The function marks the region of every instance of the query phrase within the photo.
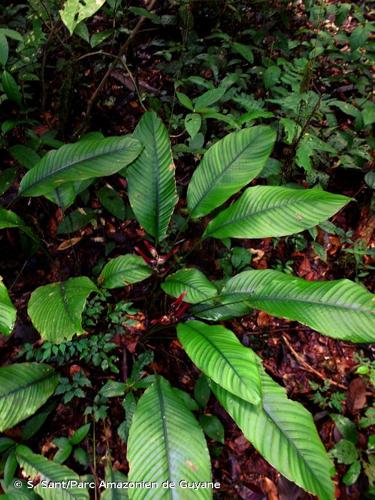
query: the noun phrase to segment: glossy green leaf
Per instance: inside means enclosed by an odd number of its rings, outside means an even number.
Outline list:
[[[295,141],[300,134],[302,130],[301,126],[294,120],[285,117],[280,119],[279,123],[283,127],[285,135],[285,142],[290,145]]]
[[[341,439],[335,446],[331,451],[332,456],[335,457],[338,462],[343,464],[350,465],[358,459],[358,450],[355,444],[351,441],[345,439]]]
[[[42,427],[53,411],[55,411],[57,404],[57,400],[51,399],[30,418],[22,425],[21,434],[21,438],[22,442],[30,440]]]
[[[0,437],[0,453],[2,454],[14,447],[16,444],[16,443],[13,439],[3,436],[5,437]]]
[[[200,271],[194,268],[184,268],[186,269],[181,269],[174,273],[168,276],[161,286],[164,292],[176,298],[178,298],[183,292],[187,292],[183,299],[184,302],[195,304],[217,295],[217,290],[214,284],[210,282],[206,276]]]
[[[44,339],[57,344],[65,340],[70,340],[76,334],[81,334],[85,331],[82,327],[81,320],[81,316],[88,296],[97,289],[93,282],[87,277],[76,277],[64,281],[52,283],[38,288],[32,293],[28,305],[28,313],[34,326],[41,336]]]
[[[208,379],[204,374],[200,374],[202,375],[196,380],[194,387],[194,399],[203,410],[207,405],[211,395],[211,391]]]
[[[17,312],[10,298],[7,290],[5,286],[2,281],[2,277],[0,275],[0,334],[8,335],[12,332],[16,320],[16,316]]]
[[[75,201],[77,196],[91,185],[94,181],[94,179],[88,179],[83,181],[69,182],[64,184],[50,192],[44,195],[48,199],[60,207],[65,210],[71,206]]]
[[[212,439],[224,444],[224,427],[218,418],[214,415],[200,415],[199,420],[200,424],[206,435]]]
[[[73,445],[77,445],[83,441],[86,437],[90,429],[91,425],[90,423],[87,423],[77,429],[74,433],[69,439],[70,443]]]
[[[45,194],[45,197],[65,210],[72,205],[78,195],[88,187],[92,183],[94,179],[87,179],[83,181],[67,182],[50,192]],[[21,165],[29,170],[35,166],[40,162],[41,158],[33,149],[23,145],[15,145],[9,149],[11,154]],[[80,140],[88,140],[87,136],[86,136]],[[99,140],[103,137],[95,137],[95,140]]]
[[[348,418],[340,414],[330,414],[330,416],[333,420],[335,422],[336,426],[343,438],[348,440],[356,444],[358,439],[358,432],[355,424]]]
[[[94,48],[101,44],[103,42],[113,34],[113,30],[106,30],[101,32],[95,33],[91,36],[90,43],[91,47]]]
[[[91,221],[95,221],[97,214],[95,210],[89,209],[84,209],[80,208],[70,213],[65,215],[64,218],[59,225],[57,229],[57,234],[67,234],[72,233],[79,230],[87,225]]]
[[[14,449],[9,452],[9,453],[6,458],[3,471],[3,484],[5,488],[5,489],[12,485],[14,476],[18,466],[17,461],[15,455],[15,451]]]
[[[356,118],[360,116],[360,112],[358,108],[347,102],[342,101],[338,100],[334,100],[329,103],[330,106],[337,107],[341,111],[346,114],[355,118]]]
[[[19,445],[16,450],[16,454],[17,460],[26,475],[32,480],[38,479],[34,491],[45,500],[88,500],[89,496],[88,489],[76,486],[66,487],[43,487],[43,483],[59,483],[73,481],[79,483],[81,482],[80,478],[77,473],[66,467],[48,459],[41,455],[35,454],[27,446]]]
[[[194,107],[192,102],[189,97],[184,94],[185,93],[176,92],[176,95],[181,105],[190,110],[193,111]]]
[[[73,453],[73,457],[76,462],[81,465],[86,469],[89,467],[90,463],[90,458],[86,450],[80,447],[76,447]]]
[[[9,47],[6,36],[0,30],[0,65],[5,66],[7,62],[9,54]]]
[[[32,229],[26,225],[22,218],[17,215],[13,211],[0,208],[0,230],[3,229],[17,228],[29,237],[33,242],[33,249],[36,249],[40,242],[38,237]]]
[[[180,481],[197,482],[211,482],[210,460],[207,447],[203,433],[197,421],[181,399],[177,396],[168,382],[158,375],[154,384],[139,399],[130,429],[128,443],[129,481],[156,481],[160,487],[151,489],[137,489],[129,490],[130,498],[135,500],[158,499],[212,499],[212,490],[201,488],[197,490],[183,489],[178,486]],[[176,489],[162,489],[161,484],[166,481],[174,481]]]
[[[212,299],[208,299],[189,308],[189,312],[195,317],[212,321],[216,321],[234,318],[234,317],[245,316],[251,313],[253,309],[246,299],[247,299],[247,295],[233,296],[222,292]]]
[[[13,183],[16,177],[17,172],[17,168],[11,167],[3,170],[0,174],[0,196],[6,192]]]
[[[350,46],[353,51],[364,46],[365,45],[370,34],[370,30],[367,24],[364,26],[360,26],[362,25],[357,26],[351,34],[349,42],[350,42]]]
[[[229,330],[220,325],[211,326],[199,321],[189,321],[177,325],[178,338],[188,355],[197,367],[218,384],[239,397],[254,404],[258,404],[261,399],[260,380],[258,363],[255,353],[249,348],[243,346],[234,334]]]
[[[249,46],[241,43],[235,42],[232,47],[233,51],[236,52],[242,56],[245,60],[251,64],[254,62],[254,57],[253,52]]]
[[[14,364],[0,368],[0,433],[11,428],[23,420],[34,414],[48,399],[53,394],[58,382],[58,377],[54,370],[49,366],[44,364],[30,363],[14,363]]]
[[[74,30],[79,23],[95,14],[102,6],[106,0],[66,0],[64,4],[63,9],[59,11],[62,20],[68,29],[71,35],[73,34]]]
[[[186,115],[184,123],[187,131],[191,138],[195,137],[196,135],[199,131],[201,127],[202,119],[200,114],[196,113],[190,113]]]
[[[154,112],[146,112],[135,129],[133,136],[144,145],[144,150],[134,163],[128,169],[126,175],[128,182],[128,193],[131,206],[138,221],[145,229],[158,243],[165,238],[177,198],[175,178],[175,172],[168,132],[165,126]]]
[[[108,186],[104,186],[99,190],[97,194],[100,202],[105,209],[120,220],[123,221],[125,218],[125,207],[124,202],[122,198],[118,192]]]
[[[277,84],[280,78],[281,74],[281,70],[278,66],[274,65],[272,65],[265,69],[263,76],[264,85],[266,89],[267,90],[271,89],[273,86]]]
[[[7,37],[19,42],[23,42],[24,39],[22,34],[21,34],[15,30],[3,27],[1,28],[0,29],[0,33],[6,36]]]
[[[321,333],[338,339],[356,342],[375,342],[375,304],[374,295],[367,291],[363,286],[346,279],[330,281],[308,281],[273,270],[255,270],[245,271],[230,279],[222,290],[218,300],[225,304],[239,302],[253,308],[262,310],[271,315],[297,321],[308,326]]]
[[[134,160],[141,153],[142,145],[135,139],[128,136],[121,137],[110,137],[98,140],[83,140],[73,144],[68,144],[47,153],[23,178],[20,185],[20,194],[24,196],[34,196],[45,195],[67,182],[82,181],[89,179],[111,175],[121,170]]]
[[[363,108],[362,113],[363,122],[365,126],[369,126],[373,124],[375,121],[375,103],[371,102],[367,102],[364,106],[364,110]]]
[[[194,111],[199,111],[209,107],[221,99],[224,95],[227,89],[223,87],[222,88],[212,89],[209,90],[194,100]]]
[[[185,391],[177,388],[173,388],[174,393],[181,399],[190,411],[196,411],[200,408],[199,407],[196,401]]]
[[[142,257],[130,254],[127,254],[110,260],[104,267],[98,279],[98,283],[105,288],[109,289],[122,287],[145,280],[152,274],[152,269],[147,265]]]
[[[55,444],[58,448],[58,449],[53,458],[53,461],[57,463],[62,464],[68,459],[71,454],[73,450],[73,447],[68,438],[64,437],[60,437],[62,438],[56,438],[53,440],[54,446]]]
[[[333,470],[333,466],[319,437],[311,414],[299,403],[288,399],[283,388],[274,382],[264,371],[261,376],[262,386],[262,403],[256,406],[235,396],[212,381],[212,388],[219,401],[243,432],[245,436],[265,459],[283,475],[307,491],[319,497],[320,500],[334,500],[334,486],[330,477]]]
[[[275,132],[268,126],[258,126],[231,133],[216,143],[205,153],[203,159],[194,173],[189,185],[187,194],[188,208],[192,217],[196,218],[206,215],[226,201],[232,195],[238,191],[256,177],[262,170],[271,152],[276,136]]]
[[[364,179],[366,183],[370,188],[375,190],[375,173],[374,171],[370,171],[365,175]]]
[[[16,81],[12,75],[7,71],[4,71],[2,75],[2,83],[3,89],[9,100],[16,102],[19,106],[21,104],[22,98],[20,90],[18,85]]]
[[[347,485],[351,485],[355,483],[358,479],[359,476],[361,472],[361,463],[360,461],[356,461],[352,463],[343,477],[343,483]]]
[[[31,148],[27,146],[20,144],[9,147],[9,151],[13,158],[22,166],[29,170],[35,166],[41,159],[38,153]]]
[[[262,238],[284,236],[296,233],[315,226],[332,216],[351,200],[347,196],[333,194],[315,189],[297,189],[275,186],[256,186],[246,190],[236,202],[217,216],[214,220],[210,222],[204,233],[204,237],[226,238],[230,237],[239,238]]]

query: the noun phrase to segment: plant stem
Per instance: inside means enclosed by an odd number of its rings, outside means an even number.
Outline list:
[[[91,96],[87,104],[84,121],[80,127],[76,131],[72,136],[76,137],[85,131],[87,128],[88,121],[91,115],[92,108],[98,97],[100,93],[104,87],[111,73],[114,68],[117,61],[119,59],[126,53],[130,44],[137,34],[142,26],[146,19],[146,16],[141,16],[136,25],[123,45],[121,46],[116,59],[110,63],[107,70],[99,84],[94,91]],[[148,10],[151,11],[156,3],[156,0],[151,0]]]

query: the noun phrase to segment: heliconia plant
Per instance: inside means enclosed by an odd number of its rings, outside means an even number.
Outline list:
[[[214,395],[259,453],[282,474],[302,488],[324,500],[334,500],[333,465],[322,443],[310,413],[299,403],[288,398],[285,390],[267,374],[258,355],[250,348],[243,345],[232,331],[217,322],[248,314],[254,309],[304,324],[323,335],[347,341],[362,343],[375,341],[375,297],[362,286],[346,279],[312,282],[274,270],[249,270],[241,272],[220,285],[211,281],[199,268],[182,266],[164,275],[160,287],[168,295],[186,303],[186,315],[176,326],[178,340],[195,366],[206,376]],[[182,228],[204,217],[205,228],[200,239],[265,238],[291,235],[315,227],[341,210],[352,199],[321,190],[258,185],[247,187],[260,175],[270,156],[276,139],[276,133],[271,127],[260,125],[236,131],[219,140],[207,150],[193,174],[187,189],[187,215]],[[171,219],[178,200],[175,177],[175,168],[167,129],[155,112],[145,112],[132,136],[85,140],[48,153],[24,177],[20,185],[20,196],[46,196],[116,172],[127,179],[129,200],[136,219],[157,245],[169,239]],[[212,480],[208,448],[199,422],[168,380],[157,374],[154,381],[139,399],[130,428],[127,453],[130,481],[156,481],[160,487],[153,489],[133,489],[128,492],[131,499],[204,499],[212,498],[212,489],[189,490],[179,487],[180,481],[206,483]],[[159,267],[137,255],[127,254],[108,260],[95,283],[89,277],[81,276],[36,288],[28,302],[28,315],[43,339],[58,343],[84,333],[81,317],[88,295],[141,282],[157,272]],[[0,431],[8,429],[35,412],[51,395],[56,385],[56,373],[46,365],[24,363],[0,369]],[[18,447],[15,458],[28,476],[74,477],[74,473],[64,466],[53,464],[24,447]],[[9,335],[15,320],[15,312],[4,285],[0,284],[0,332]],[[174,490],[161,488],[167,480],[178,486]],[[18,413],[11,412],[13,404],[17,404]],[[72,491],[71,498],[82,498]]]

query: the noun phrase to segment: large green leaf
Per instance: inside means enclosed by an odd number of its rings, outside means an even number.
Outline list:
[[[75,200],[78,194],[85,190],[93,181],[93,179],[86,179],[88,180],[65,183],[51,192],[45,194],[45,197],[62,208],[67,209]],[[27,146],[21,145],[16,145],[9,148],[9,151],[14,158],[24,167],[29,170],[38,164],[41,160],[41,158],[37,152]]]
[[[175,169],[172,157],[170,143],[167,129],[154,112],[146,112],[135,129],[133,136],[144,145],[144,150],[134,163],[128,169],[126,175],[128,182],[128,191],[130,204],[139,223],[159,242],[165,238],[170,220],[177,200],[175,177]]]
[[[68,29],[71,35],[72,35],[77,25],[82,21],[90,17],[98,11],[105,2],[107,0],[66,0],[63,9],[59,11],[63,22]]]
[[[222,304],[227,304],[239,302],[246,305],[250,308],[260,309],[272,315],[298,321],[323,334],[339,339],[357,342],[375,342],[375,303],[374,296],[363,287],[346,279],[340,280],[311,282],[273,270],[254,270],[243,272],[230,279],[222,290],[219,299]],[[222,319],[223,315],[217,314],[215,319]],[[209,313],[209,305],[206,312]],[[220,307],[216,308],[220,313]],[[231,308],[227,306],[226,311]]]
[[[83,482],[75,472],[64,465],[61,465],[42,456],[34,453],[27,447],[23,445],[19,445],[16,449],[16,457],[19,464],[28,477],[32,480],[38,479],[37,484],[33,490],[45,500],[89,500],[89,494],[87,488],[79,487],[79,483]],[[60,483],[66,482],[66,487],[60,487],[56,485],[55,487],[46,487],[51,483]],[[69,486],[69,481],[73,481],[77,486]]]
[[[205,232],[204,237],[226,238],[230,237],[239,238],[262,238],[284,236],[299,232],[317,225],[330,217],[351,200],[345,196],[330,193],[315,189],[305,190],[274,186],[256,186],[246,190],[240,198],[231,206],[219,214],[214,220],[210,222]]]
[[[38,331],[43,339],[48,340],[54,343],[59,343],[65,340],[70,340],[74,334],[79,334],[84,333],[81,323],[81,316],[88,296],[97,289],[93,282],[87,277],[75,277],[62,282],[57,282],[37,288],[32,294],[28,304],[28,313],[34,326]]]
[[[202,430],[192,414],[181,399],[164,378],[158,376],[155,382],[143,395],[139,401],[130,427],[128,445],[129,481],[155,481],[159,487],[150,489],[137,489],[129,490],[130,499],[150,499],[154,500],[167,499],[181,500],[196,499],[207,499],[212,498],[212,490],[201,488],[195,491],[178,487],[180,481],[197,482],[211,482],[210,461],[206,443]],[[176,489],[164,489],[160,486],[166,481],[171,481],[175,483]]]
[[[183,300],[187,303],[195,304],[217,295],[217,289],[214,284],[210,282],[206,276],[200,271],[194,268],[185,268],[187,269],[182,269],[168,276],[161,286],[164,292],[176,298],[178,298],[184,291],[186,294]]]
[[[10,299],[7,289],[2,281],[2,277],[0,275],[0,333],[4,335],[9,335],[12,331],[15,323],[16,317],[16,309]]]
[[[203,216],[222,204],[231,196],[256,177],[262,170],[272,150],[276,135],[272,128],[265,126],[257,126],[229,134],[212,146],[206,153],[202,161],[194,173],[189,185],[187,195],[188,208],[191,216],[195,218]]]
[[[210,326],[200,321],[190,321],[177,325],[178,338],[189,356],[197,367],[218,384],[235,395],[254,404],[258,404],[261,399],[259,368],[256,355],[251,349],[242,345],[233,332],[219,325]]]
[[[121,137],[111,137],[95,140],[85,140],[72,144],[65,145],[56,150],[48,152],[23,178],[20,184],[20,194],[24,196],[33,196],[46,195],[66,182],[82,181],[93,178],[111,175],[121,170],[134,160],[141,153],[142,145],[135,139],[128,136]]]
[[[11,365],[0,368],[0,432],[7,430],[26,418],[34,414],[47,400],[53,393],[57,385],[58,377],[52,368],[45,364],[29,363],[16,363]]]
[[[316,430],[311,414],[299,403],[288,399],[283,388],[274,382],[264,371],[261,376],[262,386],[262,403],[256,406],[239,398],[212,382],[212,388],[219,401],[240,428],[246,437],[266,460],[287,478],[306,490],[318,496],[320,500],[334,500],[334,486],[330,477],[333,470],[333,466]]]
[[[110,260],[104,267],[98,279],[98,283],[105,288],[109,289],[122,287],[142,281],[147,278],[152,274],[152,270],[146,263],[142,257],[130,254],[125,254],[127,255],[120,256]]]

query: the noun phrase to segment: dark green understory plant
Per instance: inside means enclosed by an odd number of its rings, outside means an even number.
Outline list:
[[[347,279],[312,282],[279,271],[246,269],[220,282],[213,282],[197,267],[187,267],[182,254],[175,268],[161,278],[161,289],[168,295],[184,302],[188,308],[176,325],[178,339],[191,360],[208,379],[211,390],[251,443],[282,475],[323,500],[334,499],[333,464],[321,441],[310,413],[299,403],[288,398],[284,389],[267,374],[260,358],[252,349],[241,344],[236,335],[219,322],[249,314],[254,309],[304,324],[324,335],[347,341],[361,343],[374,341],[375,323],[374,297],[364,287]],[[259,185],[247,187],[264,170],[277,138],[273,128],[263,125],[242,129],[226,135],[207,150],[193,174],[188,185],[186,217],[180,226],[180,237],[191,226],[196,232],[204,225],[199,244],[213,238],[225,242],[229,239],[284,237],[315,227],[339,211],[351,200],[344,196],[321,190]],[[18,195],[26,197],[45,196],[56,201],[67,195],[74,197],[93,180],[118,173],[127,179],[129,200],[136,219],[158,247],[174,245],[170,225],[178,199],[170,141],[166,127],[154,112],[145,112],[132,136],[102,138],[97,136],[63,146],[46,154],[23,176]],[[155,481],[158,489],[137,488],[129,491],[129,498],[212,498],[213,490],[203,485],[212,481],[209,453],[202,429],[183,398],[163,376],[157,374],[135,388],[148,387],[137,403],[131,395],[127,409],[132,415],[130,429],[121,429],[127,444],[130,481]],[[58,345],[84,333],[81,316],[90,294],[101,294],[158,276],[162,260],[155,249],[153,257],[146,262],[141,256],[133,254],[120,255],[107,261],[95,282],[88,276],[72,277],[64,281],[49,283],[34,290],[28,303],[28,315],[43,340]],[[10,429],[35,413],[56,391],[59,376],[49,365],[39,362],[13,364],[0,369],[0,432]],[[47,477],[51,480],[76,479],[77,474],[65,466],[34,453],[22,444],[14,449],[15,460],[29,478]],[[0,288],[0,332],[6,336],[12,333],[17,313],[2,282]],[[25,230],[25,225],[13,211],[1,209],[1,227],[16,227]],[[71,498],[89,498],[88,490],[72,487],[68,491]],[[130,388],[125,386],[106,388],[107,396],[123,394]],[[185,489],[180,481],[202,484],[197,490]],[[33,492],[44,498],[53,498],[38,485]],[[161,488],[166,481],[174,482],[176,489]]]

